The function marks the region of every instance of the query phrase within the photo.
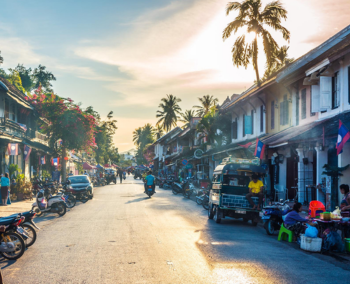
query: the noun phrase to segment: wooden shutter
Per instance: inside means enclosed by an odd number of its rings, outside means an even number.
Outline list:
[[[252,134],[252,117],[247,115],[245,115],[244,118],[245,125],[244,126],[244,133],[247,134]]]
[[[301,93],[301,107],[302,105],[301,114],[301,118],[304,119],[306,118],[306,89],[303,89]]]
[[[280,112],[280,125],[284,125],[284,119],[283,115],[284,111],[284,102],[282,102],[281,101],[279,110]]]
[[[331,108],[332,106],[332,77],[328,77],[320,76],[320,109],[322,110],[326,110]]]
[[[319,112],[321,111],[320,104],[320,86],[318,85],[312,85],[311,88],[311,109],[312,113]]]
[[[274,101],[272,101],[271,104],[271,129],[274,129],[275,125],[275,108]]]
[[[232,139],[237,139],[237,133],[238,135],[237,130],[237,119],[236,117],[235,121],[232,122],[231,126],[232,136],[231,134]]]
[[[264,107],[265,106],[261,105],[260,110],[260,132],[263,132],[264,130],[264,126],[263,128],[264,124]]]
[[[251,134],[254,134],[254,110],[251,110]]]

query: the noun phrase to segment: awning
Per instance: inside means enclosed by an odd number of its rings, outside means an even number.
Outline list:
[[[96,166],[96,168],[101,169],[105,168],[99,164]]]
[[[9,93],[7,93],[9,97],[16,101],[17,103],[26,108],[29,109],[33,110],[34,108],[25,101],[15,96],[8,92]]]
[[[93,166],[92,166],[89,164],[85,162],[83,164],[83,169],[86,170],[92,170],[97,168]]]

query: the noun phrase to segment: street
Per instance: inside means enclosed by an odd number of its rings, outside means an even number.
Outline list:
[[[53,213],[35,220],[41,229],[38,233],[38,238],[35,244],[26,251],[22,258],[13,263],[1,258],[1,266],[5,283],[195,283],[348,283],[350,275],[350,271],[344,270],[340,261],[330,262],[318,254],[306,253],[284,242],[277,242],[277,236],[268,236],[261,226],[254,227],[250,224],[244,224],[240,220],[224,219],[221,224],[217,224],[212,220],[208,220],[205,210],[190,200],[186,200],[181,196],[174,196],[170,190],[157,189],[157,193],[149,200],[143,192],[141,180],[135,181],[131,175],[121,184],[95,188],[94,199],[84,204],[79,203],[64,216],[58,219]]]

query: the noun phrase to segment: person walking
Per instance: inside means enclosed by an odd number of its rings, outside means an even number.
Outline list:
[[[123,172],[120,168],[118,171],[118,174],[120,179],[120,183],[122,183],[123,176]]]
[[[1,192],[2,204],[3,206],[7,206],[6,202],[7,202],[9,187],[10,185],[9,174],[7,173],[6,172],[4,177],[1,177]]]

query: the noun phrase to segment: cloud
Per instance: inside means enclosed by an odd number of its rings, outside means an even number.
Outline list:
[[[117,78],[112,82],[105,84],[105,88],[120,93],[123,101],[118,101],[118,105],[122,104],[126,106],[137,105],[157,105],[161,97],[171,93],[179,97],[192,96],[192,105],[197,99],[198,91],[210,90],[214,96],[230,94],[234,91],[239,91],[240,82],[249,82],[253,79],[250,76],[251,67],[245,74],[233,67],[230,54],[231,42],[223,43],[221,34],[229,19],[225,17],[224,10],[226,1],[200,1],[188,2],[182,1],[173,2],[167,6],[142,15],[132,23],[129,33],[121,38],[109,38],[99,45],[82,45],[74,51],[76,55],[106,64],[117,66],[120,71],[128,75],[128,80]],[[219,92],[212,88],[212,86],[219,86]]]

